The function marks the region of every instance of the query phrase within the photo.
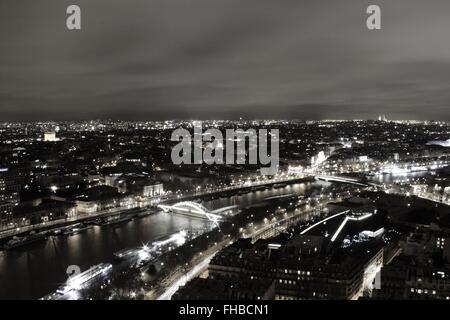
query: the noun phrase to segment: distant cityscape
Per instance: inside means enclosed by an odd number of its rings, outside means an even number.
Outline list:
[[[181,127],[193,130],[194,121],[122,121],[110,120],[0,123],[0,299],[166,299],[269,300],[328,299],[450,299],[450,123],[439,121],[390,121],[387,115],[380,115],[371,120],[328,120],[318,121],[282,120],[217,120],[203,121],[204,128],[279,129],[279,167],[276,175],[261,176],[258,164],[206,164],[174,165],[171,160],[171,132]]]

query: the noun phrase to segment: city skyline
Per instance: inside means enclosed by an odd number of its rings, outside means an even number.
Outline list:
[[[42,299],[46,300],[75,299],[245,299],[358,299],[392,297],[400,299],[449,299],[450,295],[435,278],[447,285],[450,265],[450,149],[446,147],[450,123],[434,121],[388,121],[380,114],[378,121],[209,121],[199,127],[197,121],[88,121],[17,123],[0,123],[0,299]],[[244,155],[239,163],[206,163],[186,161],[175,163],[172,154],[179,140],[172,138],[173,131],[181,127],[186,129],[188,144],[201,128],[214,128],[224,154]],[[277,171],[268,175],[260,174],[265,162],[251,161],[254,144],[239,148],[242,135],[230,136],[228,129],[237,127],[252,133],[268,127],[282,129],[271,142],[270,155],[276,157]],[[407,265],[411,274],[427,266],[431,258],[435,265],[425,283],[419,277],[413,286],[395,271]],[[385,277],[393,277],[397,287],[383,286]],[[197,145],[197,153],[205,153],[211,146],[202,143]],[[311,266],[324,265],[323,273]],[[276,142],[279,155],[273,149],[272,142]],[[216,131],[228,133],[220,138]],[[407,259],[414,259],[416,264],[410,265]]]

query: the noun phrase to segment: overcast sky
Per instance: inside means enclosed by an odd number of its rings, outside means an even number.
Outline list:
[[[299,0],[116,0],[0,0],[0,120],[31,120],[88,119],[106,117],[122,119],[163,119],[172,118],[217,119],[228,118],[341,119],[374,118],[383,113],[392,119],[450,119],[450,1],[446,0],[339,0],[304,1]],[[369,4],[379,4],[382,9],[382,31],[369,31],[366,27],[366,9]],[[82,9],[82,31],[66,30],[66,6],[77,3]]]

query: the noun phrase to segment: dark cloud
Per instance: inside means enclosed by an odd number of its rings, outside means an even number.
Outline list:
[[[315,118],[374,118],[381,112],[392,118],[449,119],[448,106],[450,99],[450,1],[436,0],[431,3],[421,0],[374,1],[362,0],[321,1],[253,0],[76,0],[2,0],[0,4],[0,117],[9,120],[60,119],[79,119],[97,117],[149,119],[180,118]],[[365,28],[365,10],[370,3],[382,6],[383,30],[372,32]],[[65,30],[65,8],[72,3],[80,4],[83,30],[72,32]]]

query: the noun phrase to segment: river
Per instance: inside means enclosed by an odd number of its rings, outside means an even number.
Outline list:
[[[138,247],[159,237],[174,233],[181,229],[198,230],[208,227],[209,221],[178,215],[172,215],[161,212],[152,215],[135,219],[127,223],[114,226],[95,226],[76,235],[51,237],[45,242],[34,244],[22,249],[0,252],[0,299],[37,299],[55,290],[67,279],[66,270],[69,265],[79,265],[81,270],[85,270],[91,266],[103,262],[112,262],[114,253],[120,249]],[[238,205],[243,207],[260,202],[267,197],[285,194],[300,194],[309,195],[320,192],[321,188],[329,184],[322,182],[292,184],[282,188],[273,188],[225,198],[220,198],[202,203],[209,209],[213,209],[231,205]]]

